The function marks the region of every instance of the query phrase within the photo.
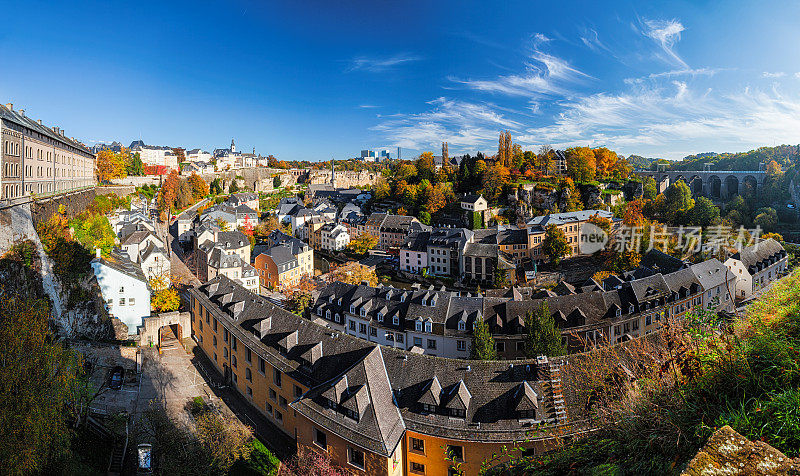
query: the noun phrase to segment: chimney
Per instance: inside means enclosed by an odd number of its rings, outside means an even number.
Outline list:
[[[37,124],[42,125],[42,120],[40,119],[36,121],[39,123]]]
[[[6,109],[7,107],[8,109],[13,111],[13,103],[6,103],[5,105]]]
[[[24,118],[25,115],[25,111],[24,109],[20,109],[19,112]]]

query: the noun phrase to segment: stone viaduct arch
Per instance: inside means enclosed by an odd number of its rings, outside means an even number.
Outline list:
[[[735,195],[756,194],[761,190],[767,173],[762,166],[761,170],[749,171],[713,171],[709,170],[697,171],[634,171],[638,177],[652,177],[656,182],[659,194],[671,184],[683,179],[695,196],[706,196],[713,199],[728,200]]]

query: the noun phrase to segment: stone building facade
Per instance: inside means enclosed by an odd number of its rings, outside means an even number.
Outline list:
[[[12,104],[0,105],[0,199],[11,199],[28,195],[43,195],[71,191],[90,187],[95,184],[95,157],[83,144],[65,135],[64,131],[57,127],[50,128],[26,116],[24,110],[15,110]]]

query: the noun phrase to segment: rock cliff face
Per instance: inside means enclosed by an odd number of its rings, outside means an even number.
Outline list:
[[[759,441],[751,442],[726,425],[711,436],[704,447],[690,462],[682,476],[729,475],[795,475],[800,474],[800,458],[789,458],[779,451],[765,443]]]
[[[589,184],[580,184],[576,186],[580,192],[582,201],[586,209],[592,209],[600,207],[603,205],[601,194],[602,190],[600,186]]]
[[[523,184],[517,190],[516,198],[517,200],[517,214],[521,217],[532,217],[535,210],[556,210],[560,211],[566,208],[571,195],[569,189],[557,190],[552,190],[548,187],[536,187],[532,184]]]
[[[632,201],[642,197],[643,195],[643,182],[628,181],[625,185],[623,189],[624,196],[626,201]]]

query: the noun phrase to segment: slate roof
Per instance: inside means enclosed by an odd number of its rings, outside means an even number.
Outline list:
[[[466,203],[475,204],[481,197],[482,199],[482,195],[478,194],[468,194],[460,200],[462,203]]]
[[[784,248],[775,239],[771,238],[745,248],[730,257],[741,261],[747,268],[752,275],[759,270],[769,265],[769,260],[772,258],[779,259],[786,255]]]
[[[132,262],[128,254],[117,248],[113,248],[108,257],[95,258],[91,261],[97,262],[116,270],[130,277],[146,283],[148,282],[140,266]]]
[[[288,266],[287,270],[297,267],[299,264],[297,258],[292,252],[291,245],[284,244],[282,243],[266,250],[261,253],[271,257],[276,266],[286,265]]]
[[[232,231],[222,231],[218,232],[215,246],[227,249],[237,249],[245,246],[249,246],[250,242],[245,234],[239,230],[234,230]]]
[[[678,258],[669,255],[657,249],[653,249],[645,253],[641,260],[640,266],[646,267],[663,274],[671,273],[680,269],[687,268],[687,264]]]
[[[549,392],[542,384],[537,360],[505,361],[469,361],[432,357],[370,343],[352,336],[343,335],[279,308],[262,297],[249,292],[223,275],[189,291],[244,345],[279,370],[312,389],[290,404],[296,411],[342,438],[384,456],[389,456],[400,442],[405,429],[436,436],[445,436],[468,441],[504,442],[508,443],[526,438],[531,422],[518,419],[519,390],[526,382],[531,389],[524,394],[538,396],[540,404]],[[424,413],[419,403],[426,391],[437,395],[441,405],[435,413]],[[450,414],[448,409],[464,410],[464,419]],[[316,347],[314,362],[307,360]],[[434,376],[440,385],[430,385]],[[334,406],[327,402],[333,399],[338,400]]]
[[[58,133],[55,130],[41,124],[27,116],[20,113],[20,109],[13,110],[0,103],[0,118],[5,121],[9,121],[37,132],[45,136],[62,144],[75,148],[88,155],[94,157],[90,150],[82,143]]]
[[[583,210],[580,211],[557,213],[534,217],[527,222],[528,225],[535,225],[546,226],[552,224],[561,225],[569,223],[576,223],[587,220],[593,216],[597,215],[605,218],[612,219],[613,217],[613,212],[602,210]]]

